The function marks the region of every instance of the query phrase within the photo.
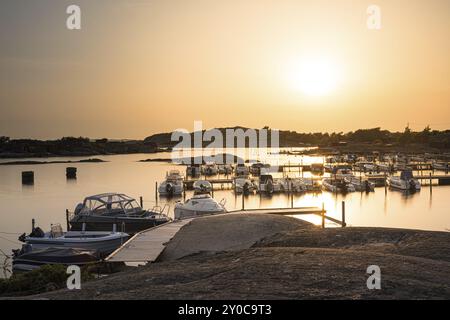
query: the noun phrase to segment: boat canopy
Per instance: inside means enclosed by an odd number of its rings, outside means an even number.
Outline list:
[[[125,214],[129,215],[134,214],[140,213],[143,209],[139,205],[135,199],[124,194],[114,193],[106,193],[87,197],[84,201],[80,214],[104,215]]]
[[[408,169],[407,170],[403,170],[401,173],[401,180],[408,180],[413,179],[413,175],[412,170]]]

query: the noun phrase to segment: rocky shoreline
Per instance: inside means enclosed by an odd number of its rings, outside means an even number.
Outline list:
[[[197,219],[182,229],[169,243],[159,262],[117,273],[104,278],[83,284],[81,290],[63,290],[27,297],[31,299],[331,299],[450,299],[450,233],[397,229],[375,228],[336,228],[322,229],[295,218],[254,214],[230,214]],[[381,290],[369,290],[365,284],[368,278],[367,269],[369,265],[378,265],[381,270]]]

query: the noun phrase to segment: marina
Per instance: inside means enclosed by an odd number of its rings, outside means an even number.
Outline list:
[[[252,165],[228,166],[228,170],[219,175],[219,167],[209,162],[199,175],[191,176],[188,167],[157,162],[144,165],[137,163],[132,165],[144,173],[145,168],[153,168],[155,172],[153,183],[150,179],[140,180],[141,188],[133,190],[132,195],[139,195],[137,200],[125,194],[117,193],[107,193],[88,196],[72,210],[69,204],[65,209],[44,218],[37,214],[31,216],[50,224],[59,223],[66,226],[70,232],[112,232],[129,232],[132,240],[122,241],[113,255],[107,257],[107,261],[123,261],[129,256],[132,262],[154,262],[164,249],[164,244],[189,220],[211,214],[220,214],[222,210],[212,208],[218,206],[230,214],[251,213],[292,216],[309,221],[323,227],[341,227],[354,223],[370,225],[374,222],[361,223],[361,219],[355,219],[355,206],[352,194],[360,194],[362,206],[373,197],[384,198],[384,208],[375,209],[387,212],[388,199],[392,198],[391,194],[396,194],[392,179],[400,180],[409,175],[429,189],[430,197],[435,197],[438,188],[446,188],[450,180],[450,176],[447,171],[433,170],[424,170],[423,164],[419,167],[408,166],[410,171],[402,169],[389,173],[378,170],[372,171],[376,167],[367,162],[363,164],[341,163],[327,166],[326,157],[286,156],[285,164],[257,165],[258,170]],[[112,159],[112,163],[87,163],[70,170],[77,173],[76,177],[66,178],[66,188],[74,188],[82,181],[84,171],[99,170],[106,166],[129,166],[125,162]],[[40,188],[41,180],[46,178],[39,172],[34,178],[33,184],[23,184],[21,194],[33,195],[35,188]],[[406,201],[424,194],[425,190],[411,192],[408,184],[397,194]],[[190,204],[209,199],[213,201],[211,210],[199,211],[193,207],[186,211]],[[10,244],[16,240],[2,236],[2,251],[17,249]],[[67,171],[63,164],[52,164],[43,169],[60,168]],[[167,192],[171,183],[180,186],[177,192]],[[20,170],[20,166],[7,166],[0,169],[9,171]],[[136,156],[115,156],[111,158],[119,159],[132,158]],[[46,249],[51,246],[40,246],[34,250]],[[121,182],[119,190],[128,189]],[[65,217],[59,212],[66,212],[65,221],[60,220]],[[164,184],[157,182],[165,176]],[[121,178],[116,182],[129,180]],[[364,173],[363,167],[370,170]],[[269,164],[274,160],[266,159]],[[165,226],[160,229],[158,225]]]

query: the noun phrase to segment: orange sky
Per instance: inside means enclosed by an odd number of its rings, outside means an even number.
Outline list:
[[[450,0],[378,0],[372,1],[350,0],[307,1],[297,0],[120,0],[77,1],[82,10],[82,31],[68,31],[65,27],[65,8],[74,1],[43,0],[33,1],[18,0],[0,3],[0,135],[19,137],[54,138],[68,135],[117,138],[143,138],[153,133],[181,128],[193,130],[193,120],[202,120],[205,127],[240,125],[259,128],[268,125],[274,128],[302,131],[344,131],[377,126],[392,130],[402,130],[409,122],[414,129],[421,129],[429,124],[436,129],[450,129]],[[296,88],[296,66],[300,64],[310,65],[317,57],[330,61],[339,70],[334,90],[320,96],[311,96]],[[371,4],[378,4],[382,11],[382,31],[372,31],[366,28],[366,9]]]

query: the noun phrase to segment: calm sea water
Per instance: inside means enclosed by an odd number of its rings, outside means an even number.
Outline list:
[[[174,169],[185,170],[183,166],[160,162],[137,162],[144,159],[170,158],[170,153],[102,156],[97,157],[109,162],[101,163],[26,165],[0,166],[0,250],[9,255],[12,249],[19,248],[21,244],[16,240],[20,233],[30,232],[32,218],[36,218],[36,224],[47,230],[51,224],[59,223],[65,227],[65,209],[72,209],[87,196],[107,192],[121,192],[137,198],[143,195],[145,208],[151,208],[156,204],[155,193],[155,182],[162,182],[167,171]],[[340,219],[342,201],[346,201],[346,219],[349,226],[389,227],[444,231],[450,230],[450,216],[448,206],[450,195],[450,186],[434,186],[432,194],[426,186],[418,193],[407,195],[397,191],[389,191],[385,194],[384,188],[377,188],[374,193],[353,193],[346,195],[337,195],[326,192],[314,194],[310,193],[295,195],[294,206],[322,206],[323,202],[330,216]],[[245,198],[245,208],[254,208],[285,207],[290,206],[290,200],[287,195],[280,194],[269,197],[254,195]],[[311,163],[324,161],[321,157],[283,155],[275,156],[269,154],[264,156],[262,160],[273,163]],[[213,195],[217,200],[226,199],[227,210],[240,209],[242,204],[241,196],[236,196],[229,190],[216,190]],[[35,172],[35,186],[22,186],[21,181],[21,171],[31,170]],[[77,180],[66,180],[65,171],[66,166],[78,167]],[[174,202],[183,198],[168,200],[160,197],[158,204],[168,204],[172,215]],[[38,159],[42,161],[69,160],[77,160],[86,158],[62,158]],[[320,225],[320,217],[304,216],[304,219]],[[0,253],[0,263],[4,260]],[[188,191],[187,198],[193,195]],[[251,154],[245,156],[254,159]]]

